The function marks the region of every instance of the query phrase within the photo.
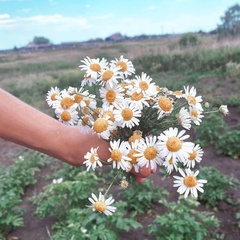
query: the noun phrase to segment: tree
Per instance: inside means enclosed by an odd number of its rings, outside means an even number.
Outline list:
[[[238,4],[235,5],[229,8],[228,9],[223,17],[221,17],[222,24],[218,25],[217,30],[220,39],[221,38],[231,36],[233,36],[240,35],[240,5]]]
[[[45,44],[49,44],[50,42],[50,40],[44,37],[40,36],[41,37],[34,37],[33,42],[34,44],[38,45]]]

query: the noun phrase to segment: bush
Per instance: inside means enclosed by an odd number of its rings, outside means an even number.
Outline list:
[[[179,46],[182,47],[196,46],[199,42],[199,40],[197,35],[193,33],[189,33],[185,34],[182,36],[181,37],[179,40]]]

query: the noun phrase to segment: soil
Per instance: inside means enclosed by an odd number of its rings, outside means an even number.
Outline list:
[[[46,218],[42,219],[38,218],[34,215],[35,208],[30,201],[31,197],[41,192],[46,185],[51,181],[45,178],[54,172],[49,168],[43,168],[36,176],[38,182],[33,186],[28,187],[23,197],[23,202],[22,206],[25,210],[24,219],[25,226],[17,229],[11,232],[8,237],[9,240],[50,240],[52,231],[51,226],[54,222],[54,218]],[[220,223],[219,233],[225,235],[224,240],[235,240],[240,239],[240,229],[236,219],[236,212],[240,210],[236,206],[228,204],[226,201],[220,201],[216,210],[206,209],[208,211],[214,211],[216,217],[219,219]],[[230,157],[216,154],[216,152],[213,146],[208,147],[204,148],[204,157],[201,163],[201,166],[208,166],[214,167],[226,175],[237,178],[240,182],[240,159],[235,160]],[[24,148],[18,145],[0,139],[0,165],[8,165],[13,164],[13,160]],[[170,195],[170,201],[178,200],[178,195],[175,188],[172,187],[172,180],[171,178],[163,180],[159,174],[154,174],[149,177],[154,181],[154,184],[159,186],[159,183],[169,191]],[[147,234],[147,227],[135,230],[133,229],[129,232],[121,232],[121,240],[129,239],[132,240],[153,240],[155,239]],[[150,212],[137,217],[138,221],[142,223],[143,226],[147,226],[157,214],[163,213],[162,205],[156,204]],[[230,125],[235,125],[240,123],[240,109],[232,108],[229,115],[226,116],[226,119]],[[239,201],[240,197],[240,191],[230,191],[229,194],[235,201]],[[206,208],[203,204],[201,207]]]

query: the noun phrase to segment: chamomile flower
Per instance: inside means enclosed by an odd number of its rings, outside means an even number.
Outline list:
[[[106,68],[108,63],[107,64],[107,60],[103,58],[101,61],[99,58],[95,59],[91,59],[88,57],[85,58],[85,59],[81,61],[83,64],[79,66],[81,70],[85,70],[86,72],[86,76],[94,79],[98,79],[97,78],[101,70]]]
[[[179,171],[182,176],[183,177],[176,176],[172,176],[177,180],[174,180],[174,187],[178,187],[177,192],[180,194],[184,194],[185,199],[190,193],[192,195],[190,196],[197,198],[198,196],[198,192],[196,191],[204,192],[203,188],[202,188],[204,183],[207,183],[207,180],[199,180],[196,178],[199,173],[199,171],[193,172],[189,169],[186,169],[185,172],[181,169],[179,169]]]
[[[54,103],[54,108],[59,108],[59,107],[64,109],[68,109],[74,107],[74,105],[76,105],[74,101],[74,97],[68,93],[69,92],[65,89],[62,91],[61,92],[60,96],[56,96],[57,101]]]
[[[102,164],[100,160],[97,152],[98,148],[94,148],[92,147],[89,152],[86,153],[88,154],[85,154],[84,158],[87,160],[82,163],[87,166],[87,170],[88,172],[91,167],[94,172],[97,165],[102,168]]]
[[[64,123],[65,125],[72,126],[76,124],[77,124],[79,118],[78,116],[78,112],[74,109],[76,108],[70,108],[66,109],[59,107],[60,108],[56,108],[55,111],[56,116],[60,122]]]
[[[112,163],[113,168],[121,169],[123,170],[127,170],[128,166],[126,161],[130,161],[131,159],[127,156],[128,152],[128,150],[126,146],[126,142],[122,141],[119,138],[118,141],[110,141],[110,147],[109,149],[110,153],[110,157],[107,161]]]
[[[221,105],[219,108],[219,110],[225,117],[229,112],[227,105]]]
[[[108,216],[112,215],[112,213],[116,211],[116,207],[112,206],[110,206],[115,200],[111,197],[110,197],[107,199],[105,199],[104,195],[100,192],[98,197],[93,193],[91,194],[92,198],[88,198],[88,200],[93,204],[89,206],[86,207],[91,207],[93,211],[97,211],[101,213],[103,213]]]
[[[84,87],[86,85],[88,85],[90,87],[96,83],[97,78],[90,77],[92,76],[87,74],[86,74],[85,73],[84,78],[81,82],[81,86]]]
[[[185,91],[184,95],[186,99],[188,102],[189,106],[192,106],[200,111],[203,111],[202,104],[201,106],[202,98],[201,96],[196,96],[197,92],[196,94],[196,88],[194,87],[193,86],[190,90],[188,85],[186,88],[184,85],[184,91]]]
[[[142,110],[144,106],[145,106],[149,107],[149,103],[148,102],[150,98],[146,97],[142,92],[137,93],[134,89],[127,91],[127,95],[126,100],[130,101],[130,102],[134,103],[135,106],[140,110]]]
[[[145,137],[144,141],[139,142],[139,143],[136,150],[139,153],[133,155],[138,158],[138,163],[141,167],[145,166],[148,168],[149,166],[152,170],[156,170],[157,169],[157,165],[162,165],[162,160],[157,144],[157,137],[155,136],[147,136],[149,137]]]
[[[112,121],[111,121],[107,118],[98,118],[93,122],[92,123],[92,128],[96,134],[106,140],[108,140],[110,136],[111,132],[114,128]]]
[[[127,59],[126,59],[122,56],[121,55],[119,59],[115,58],[116,59],[111,61],[111,65],[113,65],[121,68],[118,69],[120,70],[118,70],[121,75],[127,77],[130,75],[134,74],[135,73],[135,69],[132,63],[132,62]]]
[[[48,91],[46,99],[48,106],[51,107],[54,105],[55,101],[57,101],[56,95],[57,96],[61,95],[60,94],[60,89],[57,87],[53,88],[52,86],[51,89]]]
[[[86,134],[90,132],[93,132],[92,128],[90,126],[91,122],[90,121],[90,117],[86,115],[87,116],[80,117],[82,118],[78,121],[78,125],[80,129],[80,131],[81,133]]]
[[[59,178],[57,179],[53,179],[52,182],[54,184],[59,184],[63,182],[63,178]]]
[[[177,91],[173,91],[172,94],[178,99],[185,97],[184,96],[183,92],[181,91],[183,90],[175,90]]]
[[[117,84],[118,82],[118,80],[119,76],[118,71],[120,68],[121,67],[111,66],[113,67],[108,67],[108,68],[103,70],[100,72],[100,76],[97,81],[98,82],[103,85],[106,86],[104,85],[109,85],[111,87],[114,85],[112,84]]]
[[[174,162],[176,157],[178,161],[183,162],[189,157],[189,153],[192,152],[193,143],[191,142],[184,142],[188,137],[189,139],[189,134],[184,136],[185,130],[181,130],[179,133],[177,128],[174,128],[170,127],[169,129],[164,131],[158,138],[159,141],[158,141],[157,145],[161,153],[161,156],[167,160],[167,161],[171,159],[171,157]]]
[[[200,125],[201,121],[202,123],[202,118],[205,116],[201,114],[203,112],[195,108],[191,107],[189,108],[189,112],[192,122],[196,125]]]
[[[125,176],[123,176],[121,182],[120,180],[120,184],[121,188],[125,189],[129,186],[129,182],[127,181]]]
[[[118,104],[114,104],[115,110],[113,111],[115,118],[115,119],[118,123],[119,126],[124,128],[125,127],[131,128],[138,125],[140,120],[139,119],[141,116],[141,111],[132,103],[127,102],[129,101],[123,101],[123,102]]]
[[[157,98],[156,102],[153,107],[154,108],[158,109],[158,119],[161,119],[163,116],[168,115],[173,111],[173,104],[171,99],[165,96],[161,96]]]
[[[144,96],[151,97],[156,95],[157,93],[156,87],[154,83],[152,82],[152,78],[149,77],[146,73],[142,73],[141,76],[136,76],[134,80],[133,78],[134,85],[134,89],[135,87],[137,93],[143,92]]]
[[[173,170],[174,168],[177,172],[178,170],[177,162],[178,162],[177,158],[172,158],[171,156],[171,158],[167,160],[167,159],[164,160],[163,165],[164,166],[166,167],[166,170],[168,174],[172,174],[171,173]]]
[[[184,165],[185,165],[189,168],[194,168],[196,163],[197,161],[197,163],[201,162],[204,151],[203,150],[197,143],[192,150],[192,151],[193,152],[189,153],[189,157],[185,160]]]
[[[100,97],[101,97],[103,102],[103,106],[106,105],[108,106],[111,105],[120,103],[124,98],[123,89],[121,86],[115,84],[111,87],[108,85],[107,84],[105,88],[101,88],[99,91],[100,93]]]
[[[191,126],[191,117],[187,109],[183,107],[182,107],[177,115],[178,122],[180,123],[183,128],[190,130]]]
[[[133,168],[134,168],[135,172],[139,172],[139,169],[140,167],[138,163],[138,157],[134,156],[139,153],[136,149],[137,149],[138,145],[141,144],[140,140],[136,140],[136,141],[128,143],[126,146],[128,150],[128,155],[127,155],[130,159],[130,163]]]

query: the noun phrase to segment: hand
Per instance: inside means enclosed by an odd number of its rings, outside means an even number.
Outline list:
[[[155,173],[156,172],[155,168],[154,170],[149,167],[147,168],[145,165],[144,167],[140,167],[139,172],[137,172],[133,169],[135,168],[132,168],[131,173],[133,173],[136,177],[136,181],[140,183],[143,183],[147,178],[148,177],[149,177],[151,173]]]

